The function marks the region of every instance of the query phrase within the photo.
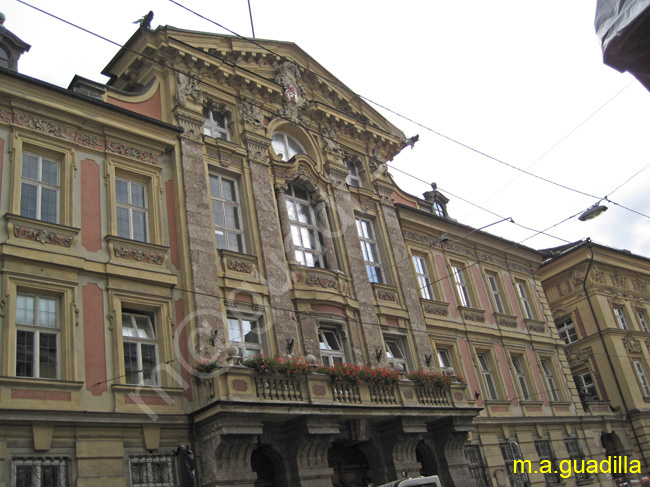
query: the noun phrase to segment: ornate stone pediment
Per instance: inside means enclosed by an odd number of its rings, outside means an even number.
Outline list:
[[[593,354],[591,347],[587,347],[584,349],[579,349],[576,347],[571,347],[564,350],[570,367],[576,367],[585,364]]]
[[[641,342],[630,333],[625,336],[622,340],[625,347],[628,352],[633,353],[640,353],[642,348]]]

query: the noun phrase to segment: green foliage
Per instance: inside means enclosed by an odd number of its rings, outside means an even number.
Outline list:
[[[430,372],[419,370],[418,371],[407,373],[406,378],[414,382],[417,386],[426,387],[435,387],[433,388],[449,387],[454,382],[466,383],[465,379],[461,376],[449,376],[434,372]]]

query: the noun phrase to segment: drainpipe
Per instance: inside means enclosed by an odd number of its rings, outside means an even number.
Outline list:
[[[645,472],[648,473],[648,463],[643,450],[641,447],[640,441],[635,428],[632,422],[630,413],[619,382],[616,375],[612,361],[607,349],[606,343],[603,336],[602,330],[599,323],[586,286],[587,279],[594,260],[594,254],[591,239],[586,240],[587,247],[590,251],[591,255],[582,285],[583,285],[583,290],[588,302],[590,310],[597,328],[600,339],[607,358],[612,375],[616,384],[619,395],[620,395],[626,418],[630,424],[636,445],[642,458],[645,468]]]

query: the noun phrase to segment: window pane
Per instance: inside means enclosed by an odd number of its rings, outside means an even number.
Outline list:
[[[17,295],[17,314],[16,319],[18,324],[35,324],[34,318],[35,316],[34,312],[35,306],[35,298],[32,296]]]
[[[294,202],[288,200],[287,199],[286,204],[288,215],[290,220],[294,221],[298,220],[297,219],[296,211],[294,206]]]
[[[41,220],[50,222],[55,223],[57,222],[57,207],[58,191],[42,187],[41,190]]]
[[[129,211],[127,208],[117,207],[117,226],[118,236],[124,238],[130,238],[130,218]]]
[[[243,319],[242,323],[244,336],[244,341],[247,343],[259,343],[260,341],[259,332],[257,328],[257,324],[255,322],[251,322]]]
[[[34,485],[33,480],[36,476],[36,467],[31,465],[18,465],[14,467],[15,475],[15,487],[33,487]]]
[[[223,193],[223,198],[228,199],[226,200],[236,201],[235,194],[235,190],[234,181],[227,180],[223,179],[222,181]]]
[[[28,178],[34,180],[38,180],[38,157],[27,153],[23,153],[22,174],[22,178]]]
[[[215,230],[215,232],[217,243],[217,248],[220,249],[228,249],[228,247],[225,233],[223,231],[219,230]]]
[[[38,189],[37,186],[23,182],[21,185],[21,204],[20,215],[25,217],[32,218],[37,218],[37,193]]]
[[[42,175],[41,180],[46,183],[56,186],[58,186],[58,178],[59,180],[58,171],[58,163],[55,161],[44,159],[42,161]]]
[[[156,345],[141,344],[142,363],[143,377],[143,384],[156,384],[157,382],[156,378],[154,375],[154,370],[156,366]]]
[[[57,487],[64,486],[67,484],[65,480],[61,479],[61,465],[42,465],[41,470],[42,481],[40,485],[43,487]]]
[[[229,233],[228,235],[229,245],[229,249],[235,251],[239,252],[243,252],[243,243],[242,236],[241,234]]]
[[[304,254],[304,265],[308,266],[309,267],[315,267],[315,263],[314,254],[306,252]]]
[[[135,320],[138,331],[137,336],[141,338],[155,339],[155,333],[153,328],[152,323],[148,316],[139,315],[135,315]]]
[[[39,321],[38,323],[40,326],[55,327],[57,326],[57,300],[50,298],[44,298],[40,297],[38,302],[39,312]]]
[[[21,330],[17,330],[16,363],[16,375],[22,377],[34,377],[34,332],[29,332]]]
[[[229,340],[235,342],[243,342],[242,337],[239,320],[230,318],[228,318],[228,328]]]
[[[146,214],[135,210],[132,212],[133,220],[133,240],[145,242],[147,241],[146,236]]]
[[[129,384],[139,384],[138,371],[137,348],[137,344],[135,343],[124,342],[124,350],[125,372],[125,382]]]
[[[283,160],[287,160],[291,157],[288,157],[287,150],[285,149],[284,138],[282,134],[273,134],[272,141],[272,145],[273,149],[276,154],[281,154]]]
[[[137,331],[134,325],[132,316],[127,314],[122,314],[122,333],[123,337],[137,337]]]
[[[116,183],[116,197],[118,202],[122,203],[129,204],[128,182],[123,180],[117,179],[115,185]]]
[[[302,204],[298,204],[298,219],[301,223],[305,223],[310,225],[312,224],[311,213],[311,209],[308,205]]]
[[[213,216],[214,222],[216,226],[224,226],[223,203],[217,201],[213,201],[212,205],[213,207]]]
[[[221,197],[221,190],[220,179],[216,176],[210,176],[210,189],[212,197]]]
[[[226,226],[230,228],[239,229],[237,208],[233,206],[229,205],[225,205],[226,217]]]
[[[290,159],[292,157],[297,154],[303,153],[303,150],[301,146],[294,140],[290,137],[287,137],[287,139],[289,147],[289,154],[288,158]]]
[[[57,335],[49,333],[40,333],[39,340],[39,378],[48,378],[55,379],[57,376]]]
[[[131,205],[142,208],[146,208],[145,199],[145,190],[144,186],[136,183],[131,182]]]

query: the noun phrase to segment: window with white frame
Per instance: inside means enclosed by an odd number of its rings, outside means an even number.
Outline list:
[[[450,353],[448,349],[438,348],[437,353],[438,351],[438,358],[439,364],[442,370],[449,368],[453,368],[453,364]]]
[[[521,360],[520,356],[512,356],[512,362],[517,382],[519,384],[519,388],[522,400],[526,401],[530,401],[531,397],[527,383],[524,369]]]
[[[572,319],[569,318],[564,320],[557,325],[557,328],[559,336],[567,345],[577,341],[579,338]]]
[[[214,107],[204,107],[203,114],[206,117],[203,128],[204,134],[210,137],[221,139],[229,141],[230,139],[230,133],[228,125],[229,121],[228,111],[221,111]]]
[[[549,359],[541,359],[540,362],[550,396],[552,401],[559,402],[559,396],[552,368],[548,360]]]
[[[55,379],[59,377],[59,347],[60,331],[58,301],[55,297],[18,294],[16,298],[16,376],[49,379]]]
[[[340,328],[336,326],[329,326],[321,325],[318,330],[319,344],[323,365],[330,366],[337,364],[341,364],[346,362],[343,340]]]
[[[584,463],[585,457],[584,453],[579,444],[578,438],[565,438],[564,440],[567,451],[569,455],[569,459],[581,465]],[[591,476],[583,470],[583,472],[575,471],[575,477],[577,481],[584,480],[588,480]]]
[[[546,439],[535,440],[535,447],[540,461],[544,461],[551,464],[550,472],[545,472],[544,474],[546,485],[553,485],[560,484],[562,480],[554,451],[551,444],[550,440]]]
[[[619,307],[614,307],[613,309],[616,319],[617,323],[621,329],[626,330],[630,329],[629,328],[629,327],[626,320],[623,308]]]
[[[351,160],[346,158],[343,162],[345,166],[349,171],[349,172],[346,178],[346,182],[349,186],[354,187],[362,187],[361,180],[358,169],[357,165]]]
[[[384,340],[386,351],[387,360],[391,368],[395,368],[395,364],[402,364],[404,372],[408,372],[408,362],[404,340],[402,337],[390,336],[384,336]]]
[[[159,379],[156,369],[158,362],[157,338],[152,316],[143,313],[130,311],[122,311],[122,330],[125,372],[125,383],[140,385],[159,385]]]
[[[144,184],[131,180],[120,178],[115,178],[116,204],[117,228],[118,236],[125,238],[144,242],[148,242],[148,227],[147,216],[148,212],[147,197],[147,189]]]
[[[280,155],[283,161],[288,161],[296,155],[299,154],[306,154],[306,152],[302,145],[292,136],[283,132],[275,132],[272,136],[272,147],[276,154]]]
[[[133,456],[129,458],[131,487],[175,487],[177,484],[176,480],[174,456],[170,454],[165,454],[161,455],[147,455]]]
[[[589,372],[586,372],[581,374],[577,374],[573,376],[575,384],[577,388],[579,396],[584,405],[585,401],[598,400],[598,396],[595,384],[591,375]]]
[[[433,212],[436,216],[444,218],[445,216],[445,210],[443,206],[440,202],[436,201],[437,202],[434,202],[432,206],[433,208]]]
[[[313,208],[310,194],[303,188],[292,184],[289,187],[285,197],[296,261],[300,264],[309,267],[325,267],[324,257],[320,237],[316,215]]]
[[[54,223],[59,223],[60,174],[60,165],[59,161],[35,153],[23,152],[22,164],[20,215],[26,217]]]
[[[418,286],[421,297],[428,300],[434,300],[435,296],[431,282],[425,259],[422,257],[413,255],[412,259],[417,279]]]
[[[244,234],[242,222],[242,218],[236,181],[216,175],[210,175],[210,186],[212,205],[212,209],[216,240],[218,249],[224,249],[242,253],[245,252]]]
[[[243,357],[245,359],[257,356],[261,354],[263,350],[262,341],[262,335],[263,331],[259,320],[240,317],[229,316],[227,319],[228,327],[228,340],[234,345],[243,350]]]
[[[361,244],[365,266],[367,271],[368,279],[371,283],[377,283],[382,284],[385,282],[380,258],[378,251],[377,242],[373,227],[371,222],[360,218],[356,218],[357,229]]]
[[[69,466],[70,462],[69,458],[63,457],[12,457],[12,487],[67,487],[71,485],[70,481]]]
[[[637,317],[641,326],[642,330],[645,332],[650,332],[650,328],[648,324],[648,320],[645,311],[641,310],[636,310]]]
[[[524,317],[528,319],[534,319],[535,317],[531,303],[528,295],[527,286],[525,282],[520,280],[515,280],[516,286],[521,301],[524,314]]]
[[[492,371],[490,362],[486,353],[477,353],[477,356],[483,379],[485,389],[487,393],[487,399],[492,400],[497,400],[498,398],[497,390]]]
[[[637,375],[637,377],[642,388],[644,397],[650,397],[650,385],[648,382],[644,368],[640,361],[633,361],[632,363]]]
[[[493,300],[495,307],[496,312],[504,314],[506,312],[501,295],[501,290],[497,275],[493,273],[487,273],[486,275],[489,287]]]
[[[460,300],[462,306],[468,307],[472,307],[472,302],[471,297],[465,275],[464,270],[460,265],[452,265],[452,271],[456,287]]]

